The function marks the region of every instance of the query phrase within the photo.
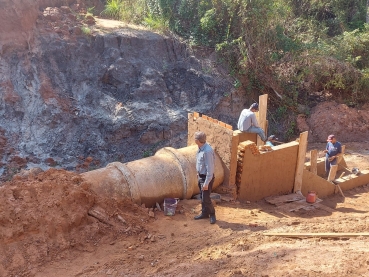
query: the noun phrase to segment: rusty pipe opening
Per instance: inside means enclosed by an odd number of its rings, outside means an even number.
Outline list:
[[[197,182],[196,163],[196,154],[198,147],[195,145],[179,149],[168,147],[162,148],[153,156],[123,164],[119,162],[110,163],[106,167],[81,174],[84,179],[92,185],[92,188],[96,193],[105,195],[116,199],[129,198],[134,202],[138,204],[144,203],[147,207],[152,206],[157,202],[161,202],[168,197],[172,198],[189,199],[194,195],[199,193]],[[224,182],[224,171],[220,157],[216,153],[215,158],[215,179],[213,187],[214,189]]]

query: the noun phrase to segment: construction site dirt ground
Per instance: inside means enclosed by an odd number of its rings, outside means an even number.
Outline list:
[[[141,276],[265,276],[369,276],[369,237],[362,236],[351,238],[287,238],[265,235],[265,233],[358,233],[367,232],[369,224],[369,184],[345,192],[345,200],[338,194],[323,199],[321,203],[329,208],[302,209],[294,212],[283,210],[283,206],[275,207],[264,200],[248,203],[241,203],[224,198],[216,207],[217,223],[211,226],[208,220],[192,220],[200,211],[200,200],[180,200],[175,216],[165,216],[161,211],[154,211],[155,217],[150,217],[146,208],[128,202],[118,203],[95,195],[77,174],[60,170],[52,170],[47,172],[16,178],[0,188],[0,244],[0,276]],[[345,159],[349,168],[367,169],[369,165],[369,145],[361,143],[346,143]],[[311,144],[307,148],[323,150],[326,144]]]

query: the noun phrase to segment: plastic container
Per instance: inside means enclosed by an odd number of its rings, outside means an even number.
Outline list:
[[[175,213],[178,201],[178,199],[170,198],[166,198],[165,197],[163,206],[164,208],[164,215],[171,216],[173,216]]]
[[[316,192],[314,191],[309,191],[306,197],[306,202],[311,203],[315,203],[316,201]]]

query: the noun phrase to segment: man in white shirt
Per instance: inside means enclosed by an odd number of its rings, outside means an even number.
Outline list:
[[[243,109],[241,113],[238,121],[237,128],[243,132],[251,133],[255,133],[259,135],[261,139],[264,143],[267,139],[267,138],[264,131],[258,124],[256,117],[254,113],[258,111],[259,110],[258,105],[257,103],[253,103],[250,107],[249,109]]]
[[[198,151],[196,155],[196,168],[198,175],[198,185],[201,195],[202,211],[200,215],[194,217],[195,220],[209,218],[210,216],[210,224],[214,224],[216,221],[215,210],[210,197],[214,180],[215,159],[214,155],[214,151],[210,145],[206,141],[206,133],[199,131],[194,134],[195,142],[198,146]]]

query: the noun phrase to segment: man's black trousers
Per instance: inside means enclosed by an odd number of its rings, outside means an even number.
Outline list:
[[[212,188],[214,181],[214,175],[208,186],[208,190],[202,190],[202,187],[205,181],[206,177],[206,175],[204,175],[200,174],[198,180],[198,186],[200,190],[201,197],[202,203],[202,214],[205,215],[213,215],[215,214],[215,210],[213,205],[211,201],[210,195],[212,190]]]

